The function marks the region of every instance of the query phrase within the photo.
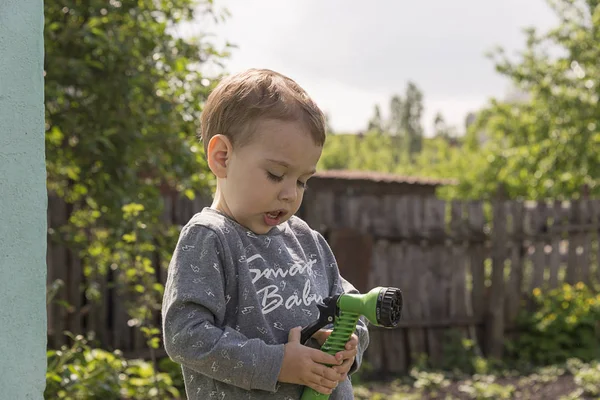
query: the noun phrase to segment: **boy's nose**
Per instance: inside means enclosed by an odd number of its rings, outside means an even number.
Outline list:
[[[281,191],[279,195],[279,199],[283,201],[290,202],[294,202],[297,198],[298,195],[297,190],[296,184],[292,185],[286,185]]]

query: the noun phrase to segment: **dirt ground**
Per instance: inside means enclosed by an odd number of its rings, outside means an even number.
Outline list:
[[[573,380],[573,376],[558,376],[554,382],[522,382],[521,378],[504,378],[498,379],[494,382],[503,386],[513,385],[516,389],[512,399],[542,400],[557,400],[562,396],[566,396],[573,392],[577,387]],[[457,382],[448,387],[445,394],[440,398],[445,398],[446,394],[450,394],[457,399],[470,399],[470,397],[458,390],[462,382]],[[422,397],[425,399],[436,399],[436,397]]]
[[[577,388],[572,376],[568,375],[562,375],[549,380],[534,376],[522,377],[498,378],[495,380],[495,384],[506,386],[510,385],[514,386],[515,390],[510,397],[479,397],[482,398],[498,398],[532,400],[557,400],[562,396],[566,396],[574,393]],[[472,381],[456,381],[434,393],[425,391],[421,392],[415,388],[405,387],[400,387],[390,382],[386,382],[372,383],[367,385],[374,398],[385,399],[391,397],[395,394],[394,400],[402,398],[398,393],[403,393],[407,395],[411,394],[410,398],[429,400],[438,400],[461,399],[470,400],[475,398],[459,389],[465,384],[472,385]],[[594,397],[578,396],[573,398],[584,400],[598,400]],[[379,396],[374,395],[379,392]]]

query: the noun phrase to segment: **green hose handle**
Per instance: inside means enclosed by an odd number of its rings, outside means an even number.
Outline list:
[[[341,311],[339,317],[335,319],[333,331],[321,347],[321,350],[331,355],[335,355],[338,352],[344,350],[346,344],[355,330],[359,319],[360,315],[355,313]],[[309,387],[305,387],[302,395],[301,400],[323,400],[328,399],[330,395],[320,393]]]
[[[371,324],[386,328],[395,328],[400,320],[403,303],[402,293],[399,289],[388,287],[377,287],[364,294],[342,294],[337,297],[325,299],[323,306],[318,306],[320,313],[319,320],[303,329],[302,343],[321,327],[333,319],[334,325],[333,330],[321,347],[321,350],[331,355],[343,350],[351,335],[355,332],[358,321],[362,314]],[[305,386],[301,400],[327,400],[330,395],[320,393],[309,387]]]

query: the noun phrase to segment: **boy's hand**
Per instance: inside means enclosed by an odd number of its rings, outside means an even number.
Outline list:
[[[347,375],[353,364],[357,353],[358,339],[357,335],[353,333],[345,346],[345,350],[336,353],[336,360],[343,360],[343,364],[332,367],[340,374],[340,382],[346,379]],[[321,347],[332,332],[332,330],[321,329],[312,336],[316,339]]]
[[[340,374],[333,368],[322,364],[340,365],[340,362],[335,357],[320,350],[308,347],[300,343],[301,331],[302,327],[296,327],[291,330],[288,337],[288,342],[285,346],[283,362],[278,379],[281,382],[298,384],[310,387],[320,393],[325,394],[331,394],[338,384],[340,380]]]

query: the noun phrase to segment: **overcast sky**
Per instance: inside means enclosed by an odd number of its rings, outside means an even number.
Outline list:
[[[448,122],[462,127],[466,114],[485,105],[490,97],[503,97],[509,87],[508,82],[495,71],[492,61],[484,53],[499,44],[510,52],[524,48],[525,39],[521,28],[532,26],[545,30],[555,25],[556,18],[544,0],[411,0],[376,0],[372,2],[349,0],[215,0],[216,6],[225,7],[232,13],[228,20],[212,29],[221,38],[239,46],[226,63],[227,72],[236,72],[252,67],[269,67],[290,76],[303,86],[329,116],[333,128],[338,131],[354,132],[365,128],[376,104],[380,105],[385,116],[391,95],[404,93],[407,81],[412,80],[423,90],[425,110],[423,122],[427,131],[431,129],[434,114],[440,110]]]

